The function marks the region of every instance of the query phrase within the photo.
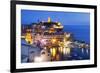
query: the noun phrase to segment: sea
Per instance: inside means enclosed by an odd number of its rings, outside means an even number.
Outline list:
[[[64,32],[68,32],[72,33],[75,40],[83,41],[87,43],[90,43],[90,25],[64,25]]]

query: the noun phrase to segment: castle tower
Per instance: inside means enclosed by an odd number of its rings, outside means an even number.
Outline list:
[[[48,22],[51,22],[51,18],[49,16],[48,18]]]

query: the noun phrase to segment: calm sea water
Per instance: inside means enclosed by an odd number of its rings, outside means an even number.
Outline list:
[[[90,26],[88,25],[64,25],[64,30],[65,32],[69,32],[73,34],[75,40],[85,41],[86,43],[90,43]]]

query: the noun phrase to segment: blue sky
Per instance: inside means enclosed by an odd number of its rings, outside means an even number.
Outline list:
[[[82,13],[78,12],[60,12],[56,11],[58,12],[52,11],[47,11],[33,10],[21,10],[21,23],[23,24],[27,24],[28,25],[34,22],[43,21],[47,21],[48,19],[48,17],[50,17],[52,21],[57,21],[62,23],[60,24],[67,25],[89,25],[90,23],[90,14],[88,13],[84,13],[80,12]]]

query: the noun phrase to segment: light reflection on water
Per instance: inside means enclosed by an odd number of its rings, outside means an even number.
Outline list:
[[[82,48],[84,49],[80,48],[71,48],[71,51],[69,55],[62,53],[57,53],[60,55],[58,57],[59,61],[66,61],[71,60],[69,61],[74,60],[85,60],[90,58],[90,49],[88,49]],[[27,45],[22,45],[21,48],[21,56],[22,54],[21,58],[21,62],[24,63],[28,62],[29,57],[32,52],[34,52],[35,57],[36,56],[40,56],[39,55],[41,51],[41,49],[36,47],[34,47],[34,48]],[[58,61],[55,59],[51,60],[54,61]],[[23,41],[22,39],[23,43],[25,43],[24,39]]]

